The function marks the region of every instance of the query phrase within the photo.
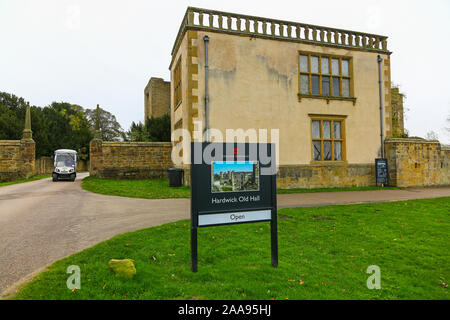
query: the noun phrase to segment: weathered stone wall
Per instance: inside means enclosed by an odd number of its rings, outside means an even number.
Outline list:
[[[54,165],[52,157],[46,157],[44,156],[36,160],[35,165],[35,170],[34,174],[37,175],[47,175],[52,173],[54,168],[53,165]],[[81,172],[90,170],[89,169],[89,161],[85,160],[79,160],[81,159],[77,160],[77,172]]]
[[[147,85],[144,90],[145,108],[145,119],[152,117],[160,117],[170,112],[170,81],[165,81],[161,78],[156,78],[152,77],[149,81]]]
[[[0,140],[0,182],[26,178],[30,177],[33,174],[35,165],[35,142],[32,140]]]
[[[441,145],[441,173],[440,178],[439,180],[441,185],[450,185],[450,147],[442,147]]]
[[[375,169],[374,164],[343,164],[341,165],[284,165],[280,166],[277,175],[277,189],[314,188],[349,187],[375,186]],[[184,167],[184,185],[190,185],[190,170]]]
[[[171,159],[171,154],[172,146],[170,142],[106,142],[95,139],[90,143],[90,167],[89,171],[91,176],[106,178],[121,179],[142,179],[167,177],[167,169],[173,166]]]
[[[392,122],[392,135],[394,138],[403,137],[405,133],[404,130],[404,108],[403,104],[404,94],[400,93],[398,87],[392,87],[391,90]]]
[[[391,186],[405,187],[422,186],[445,186],[450,185],[450,148],[443,148],[438,141],[429,141],[421,139],[402,139],[388,138],[385,145],[388,162]],[[277,176],[277,187],[282,189],[299,188],[349,187],[354,186],[375,186],[375,168],[373,164],[319,165],[302,165],[280,166]]]
[[[141,179],[167,177],[167,169],[173,166],[171,159],[172,143],[155,142],[104,142],[95,139],[91,141],[90,154],[90,174],[94,176],[118,179]],[[439,141],[430,141],[419,139],[397,139],[391,138],[386,140],[386,154],[389,163],[390,185],[402,187],[417,186],[433,186],[450,185],[450,149],[441,147]],[[277,187],[282,189],[297,188],[312,188],[370,186],[375,185],[375,173],[374,162],[364,164],[320,164],[298,165],[280,165],[277,177]],[[185,167],[184,182],[187,186],[190,181],[190,174],[189,169]]]
[[[52,157],[47,157],[43,156],[38,159],[36,159],[35,166],[35,170],[34,174],[37,175],[42,175],[51,174],[53,171],[53,162]]]
[[[85,172],[89,171],[89,160],[83,160],[79,159],[77,163],[77,172]]]
[[[280,166],[277,175],[277,188],[282,189],[305,188],[318,188],[341,187],[358,187],[375,185],[375,169],[374,164],[346,164],[344,165],[294,165]]]
[[[442,147],[439,141],[429,141],[421,139],[411,139],[413,138],[399,139],[392,138],[386,140],[385,144],[388,161],[390,184],[401,187],[422,186],[437,186],[450,185],[450,150]]]

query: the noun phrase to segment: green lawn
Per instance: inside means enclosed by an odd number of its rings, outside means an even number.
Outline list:
[[[51,177],[51,175],[37,175],[39,176],[35,176],[29,177],[31,178],[17,180],[5,182],[0,182],[0,187],[3,186],[11,185],[21,183],[33,181],[42,179]]]
[[[205,228],[199,229],[199,273],[192,273],[190,269],[190,226],[188,220],[163,225],[120,235],[53,264],[48,271],[41,274],[18,293],[17,299],[371,299],[450,299],[449,289],[445,287],[450,280],[450,250],[449,245],[450,215],[450,197],[435,199],[320,207],[284,209],[279,210],[279,268],[273,268],[270,264],[270,235],[268,223],[258,223]],[[108,261],[112,258],[130,258],[135,260],[137,275],[131,280],[116,277],[108,269]],[[71,265],[78,265],[81,269],[81,289],[73,292],[66,288],[67,268]],[[367,277],[366,270],[371,265],[378,265],[381,271],[381,290],[369,290],[366,285]]]
[[[158,199],[167,198],[190,198],[190,188],[185,186],[174,188],[170,188],[168,179],[135,180],[124,180],[106,179],[91,177],[87,177],[82,180],[82,188],[88,191],[102,194],[138,198]]]
[[[184,186],[177,188],[170,188],[168,179],[136,180],[123,180],[107,179],[92,177],[83,178],[82,188],[88,191],[108,195],[141,198],[155,199],[168,198],[190,198],[190,191],[189,187]],[[277,194],[301,193],[324,192],[351,191],[362,191],[388,189],[401,189],[396,187],[350,187],[346,188],[329,188],[307,189],[278,189]]]

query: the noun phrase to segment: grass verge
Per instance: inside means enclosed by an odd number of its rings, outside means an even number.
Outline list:
[[[0,187],[3,186],[11,185],[21,183],[34,181],[42,179],[51,177],[51,175],[37,175],[39,176],[35,176],[29,177],[31,178],[17,180],[5,182],[0,182]]]
[[[279,268],[273,268],[270,264],[270,231],[268,223],[260,223],[204,228],[199,229],[199,273],[192,273],[190,269],[190,226],[188,220],[158,226],[116,236],[93,247],[56,262],[19,291],[16,299],[370,299],[450,299],[449,290],[445,285],[450,279],[448,232],[450,225],[450,197],[444,198],[395,202],[287,209],[279,210]],[[137,275],[131,280],[117,277],[107,269],[110,258],[130,258],[135,260]],[[67,289],[66,282],[69,275],[66,271],[70,265],[78,265],[81,269],[81,289],[74,291]],[[369,276],[366,271],[370,265],[379,265],[381,272],[381,290],[369,290],[365,284]]]
[[[92,177],[83,178],[82,188],[89,191],[106,195],[111,195],[127,197],[152,199],[171,198],[190,198],[190,188],[185,186],[174,188],[169,187],[169,183],[168,179],[134,180],[125,180],[107,179]],[[327,192],[350,191],[363,191],[389,189],[401,189],[396,187],[349,187],[347,188],[329,188],[307,189],[280,189],[276,192],[279,194],[304,193]]]
[[[133,180],[123,180],[107,179],[92,177],[87,177],[82,180],[82,188],[88,191],[101,194],[137,198],[157,199],[168,198],[190,198],[190,188],[185,186],[174,188],[169,187],[169,183],[168,179]]]

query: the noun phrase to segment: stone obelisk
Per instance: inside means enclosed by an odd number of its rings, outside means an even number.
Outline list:
[[[26,108],[25,123],[25,127],[24,127],[22,140],[32,140],[31,120],[31,116],[29,103],[28,102]]]

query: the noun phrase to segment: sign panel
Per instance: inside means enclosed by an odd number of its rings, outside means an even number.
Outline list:
[[[243,211],[227,213],[205,214],[199,216],[198,225],[201,226],[213,225],[251,222],[267,221],[271,220],[271,210],[258,210],[254,211]]]
[[[388,168],[388,163],[386,158],[376,158],[375,161],[376,184],[380,183],[386,186],[387,186],[389,181]]]
[[[276,174],[275,145],[266,143],[199,143],[193,142],[191,146],[191,241],[192,271],[197,272],[197,228],[218,225],[270,221],[271,225],[272,247],[272,264],[276,267],[278,259],[277,255],[276,194]]]

